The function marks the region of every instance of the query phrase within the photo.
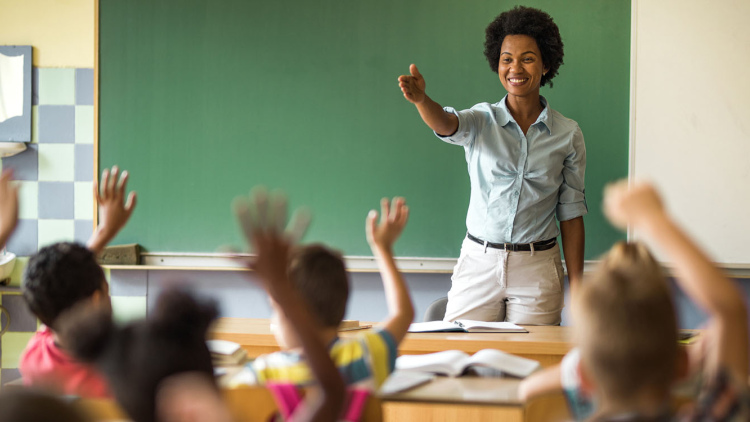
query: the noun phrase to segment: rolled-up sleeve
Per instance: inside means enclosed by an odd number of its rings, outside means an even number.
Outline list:
[[[558,221],[565,221],[586,215],[588,211],[585,195],[585,185],[584,185],[586,161],[586,155],[584,139],[580,128],[576,128],[572,136],[571,146],[571,150],[565,160],[563,170],[563,182],[559,190],[558,201],[556,209],[556,213]]]
[[[459,112],[451,107],[444,107],[444,110],[457,116],[459,124],[455,133],[449,136],[443,136],[434,132],[436,136],[445,142],[466,147],[472,144],[478,132],[478,120],[477,112],[473,109],[463,110]]]

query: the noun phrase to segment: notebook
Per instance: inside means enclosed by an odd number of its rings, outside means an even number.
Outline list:
[[[440,321],[434,321],[411,324],[408,331],[416,333],[423,332],[458,332],[481,333],[529,333],[525,328],[509,322],[488,322],[469,320],[457,320],[452,322]]]
[[[472,355],[457,350],[453,350],[421,355],[406,355],[398,357],[396,361],[396,369],[400,371],[410,371],[436,373],[454,377],[467,374],[496,377],[510,376],[524,378],[540,368],[539,361],[524,358],[493,349],[483,349]]]
[[[239,365],[243,363],[247,360],[247,353],[238,343],[222,340],[207,340],[206,343],[211,354],[212,359],[214,366],[222,366]]]

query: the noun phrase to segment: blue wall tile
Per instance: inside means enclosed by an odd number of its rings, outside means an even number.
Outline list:
[[[80,68],[76,69],[75,78],[75,105],[93,105],[94,89],[94,70],[89,68]]]
[[[37,67],[33,67],[32,74],[32,105],[38,105],[39,101],[39,94],[38,90],[39,84],[39,70]]]
[[[27,149],[19,154],[9,157],[2,158],[2,165],[3,169],[12,168],[14,172],[13,176],[15,180],[34,181],[38,180],[38,144],[27,144]]]
[[[37,319],[35,315],[31,313],[22,295],[3,295],[2,302],[2,306],[7,309],[11,317],[11,323],[8,331],[15,332],[33,332],[37,330]]]
[[[15,253],[18,256],[30,256],[36,253],[38,249],[38,220],[34,219],[20,219],[16,228],[13,234],[8,241],[7,246],[8,251]]]
[[[93,233],[93,220],[74,220],[74,241],[84,244],[86,243]]]
[[[94,148],[93,144],[75,144],[75,159],[74,163],[75,181],[93,181]]]
[[[41,105],[37,107],[38,115],[38,121],[39,143],[73,143],[75,140],[75,106],[69,105]]]
[[[21,378],[20,370],[16,368],[4,368],[0,370],[0,378],[3,384],[4,385],[10,382],[15,381]]]
[[[110,294],[113,296],[146,296],[148,292],[148,270],[111,270],[110,275]]]
[[[74,219],[74,182],[39,182],[39,200],[38,198],[39,209],[38,218],[43,219]]]

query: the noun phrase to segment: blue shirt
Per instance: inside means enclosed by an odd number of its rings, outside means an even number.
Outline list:
[[[583,135],[577,123],[549,107],[545,98],[541,97],[544,108],[525,136],[505,104],[506,97],[496,104],[482,103],[458,112],[450,107],[445,107],[446,111],[456,114],[459,122],[457,132],[450,137],[437,136],[447,142],[464,146],[471,186],[470,202],[466,220],[468,232],[483,240],[499,243],[528,243],[558,237],[559,230],[554,220],[564,221],[585,215],[587,211],[584,184],[586,157]]]

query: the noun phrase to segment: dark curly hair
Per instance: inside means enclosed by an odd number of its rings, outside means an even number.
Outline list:
[[[547,73],[541,78],[541,87],[548,83],[552,86],[552,78],[557,75],[559,67],[563,64],[563,43],[557,26],[549,14],[541,10],[522,6],[518,6],[499,15],[486,29],[485,55],[493,72],[497,73],[502,43],[507,35],[526,35],[532,37],[536,42],[541,54],[544,67],[548,69]]]
[[[219,316],[218,305],[214,300],[202,298],[190,290],[170,288],[160,294],[148,319],[132,322],[124,326],[118,326],[106,311],[82,304],[77,305],[60,317],[58,333],[68,347],[68,351],[80,361],[94,365],[106,377],[115,399],[132,420],[140,422],[157,422],[156,397],[162,381],[174,375],[195,372],[206,379],[218,393],[218,388],[215,382],[211,355],[206,344],[206,337],[210,324]]]
[[[93,253],[83,245],[75,243],[61,242],[42,248],[38,253],[31,257],[25,270],[22,294],[30,309],[44,324],[54,329],[54,324],[58,316],[64,311],[81,301],[90,297],[97,291],[102,289],[102,284],[105,280],[105,276]]]

